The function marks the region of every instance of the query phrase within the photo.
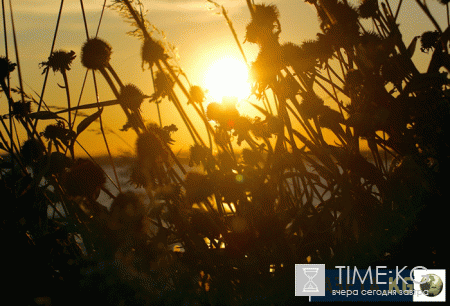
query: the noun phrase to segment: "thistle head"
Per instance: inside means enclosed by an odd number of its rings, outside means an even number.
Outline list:
[[[82,48],[81,57],[81,61],[84,67],[95,70],[104,68],[108,66],[111,56],[112,51],[112,47],[107,43],[101,39],[97,38],[87,39]]]
[[[117,225],[121,228],[125,227],[125,228],[138,230],[141,228],[143,219],[145,215],[145,208],[138,196],[134,193],[130,191],[126,191],[118,194],[111,205],[110,210],[111,220],[114,224],[113,229],[117,229]]]
[[[26,165],[31,165],[35,163],[44,155],[45,149],[41,142],[34,138],[30,138],[24,142],[20,150],[20,152]]]
[[[431,32],[433,31],[427,31],[429,32],[424,32],[421,37],[421,51],[425,53],[429,51],[431,49],[435,48],[440,36],[439,32],[437,31]]]
[[[144,95],[141,90],[134,85],[132,84],[128,84],[121,88],[121,91],[118,99],[120,103],[120,104],[129,109],[134,111],[139,109],[144,99],[148,97],[149,96]]]
[[[142,65],[146,63],[148,63],[150,67],[159,60],[167,57],[166,53],[165,55],[165,50],[161,43],[154,40],[150,38],[151,39],[145,39],[142,45],[141,49]]]
[[[80,158],[74,164],[65,175],[63,180],[63,184],[65,188],[67,195],[72,196],[80,196],[95,200],[98,196],[101,188],[104,184],[106,180],[105,175],[102,169],[96,164],[89,160]]]
[[[378,12],[378,0],[363,0],[361,4],[358,8],[358,12],[360,17],[365,19],[366,18],[373,18],[377,16]]]
[[[156,73],[156,76],[154,80],[155,92],[155,96],[163,98],[167,96],[170,97],[171,95],[171,91],[174,85],[174,81],[172,79],[169,75],[163,72],[158,70]]]
[[[185,182],[186,194],[187,199],[189,204],[198,203],[204,201],[206,201],[208,197],[214,193],[214,186],[210,179],[207,175],[202,174],[193,172],[189,172],[186,176]]]
[[[201,103],[204,101],[205,97],[205,93],[201,87],[196,85],[192,86],[191,85],[189,93],[191,98],[191,102],[197,103]]]
[[[6,57],[0,56],[0,79],[3,80],[7,77],[9,76],[10,72],[14,71],[15,68],[17,64],[14,63],[14,64],[9,61]]]
[[[253,20],[257,23],[264,27],[273,27],[274,23],[278,21],[279,16],[279,12],[276,6],[275,5],[257,4],[258,5],[254,5],[254,11]]]
[[[72,62],[75,58],[76,56],[74,51],[72,51],[68,52],[63,50],[53,51],[49,58],[47,62],[42,62],[39,64],[41,67],[45,67],[43,71],[43,74],[47,72],[50,68],[55,72],[61,71],[59,72],[61,72],[70,70],[70,66]]]

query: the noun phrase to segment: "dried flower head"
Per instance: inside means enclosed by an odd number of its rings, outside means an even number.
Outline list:
[[[206,109],[206,115],[209,120],[219,121],[217,120],[219,120],[222,113],[221,112],[221,107],[220,103],[216,102],[211,102],[213,103],[209,103]]]
[[[278,22],[279,14],[278,8],[274,5],[258,4],[254,6],[254,11],[253,20],[261,26],[264,27],[273,27],[274,23]]]
[[[302,93],[303,100],[302,104],[300,106],[300,112],[306,119],[310,119],[315,117],[318,116],[321,112],[324,106],[324,101],[318,97],[315,93],[307,92],[303,94]]]
[[[154,63],[161,59],[166,58],[167,58],[167,55],[165,54],[165,50],[161,43],[157,42],[150,38],[151,39],[145,39],[142,45],[141,50],[142,61],[142,65],[143,67],[145,63],[149,63],[149,67],[152,67]]]
[[[378,12],[378,0],[363,0],[361,4],[358,8],[358,12],[360,17],[363,18],[372,18],[377,16]]]
[[[43,70],[42,74],[46,73],[50,68],[55,72],[61,71],[66,71],[70,70],[70,66],[75,58],[76,56],[74,51],[72,51],[68,52],[63,50],[53,51],[47,62],[42,62],[39,64],[41,67],[45,66],[44,70]]]
[[[137,140],[136,145],[137,156],[140,161],[147,159],[154,160],[159,157],[165,160],[168,158],[168,145],[174,142],[170,134],[175,126],[169,127],[160,128],[157,124],[149,124],[145,133],[140,134]]]
[[[12,112],[15,116],[19,117],[23,117],[27,115],[31,112],[31,102],[26,101],[22,102],[18,101],[20,102],[14,102],[13,105]]]
[[[14,63],[14,64],[9,61],[6,57],[0,56],[0,80],[4,80],[8,76],[10,72],[14,71],[15,68],[17,64]]]
[[[205,164],[209,164],[212,160],[212,156],[208,148],[198,144],[194,144],[194,145],[190,147],[190,156],[189,165],[191,168],[194,164],[198,166],[199,165],[203,163],[205,166]]]
[[[101,39],[97,38],[87,39],[82,48],[81,55],[81,61],[84,67],[95,70],[107,67],[111,58],[112,48],[110,45]]]
[[[67,195],[72,196],[82,196],[91,199],[95,200],[98,196],[101,188],[105,182],[105,175],[102,169],[96,164],[91,161],[86,159],[80,158],[74,164],[65,175],[63,179],[63,184],[65,188]]]
[[[205,97],[205,93],[203,89],[200,86],[194,85],[195,86],[191,86],[190,89],[189,93],[191,98],[191,102],[200,103],[201,103],[204,101]]]
[[[206,201],[208,197],[214,193],[214,185],[208,176],[198,173],[193,172],[189,172],[186,176],[185,183],[186,193],[186,197],[189,204],[198,203],[204,201]]]
[[[251,22],[247,25],[246,30],[245,41],[262,45],[272,40],[277,40],[279,31],[274,31],[279,23],[279,13],[277,7],[274,5],[259,4],[261,5],[254,5],[254,13]]]
[[[155,96],[163,98],[166,97],[171,97],[171,91],[174,85],[174,82],[171,77],[167,74],[163,72],[158,70],[156,73],[156,76],[154,80],[155,92]]]
[[[136,86],[132,84],[128,84],[121,88],[121,91],[118,99],[120,103],[120,104],[129,109],[135,111],[139,109],[144,99],[148,97],[149,96],[144,95],[140,89]]]
[[[21,154],[26,165],[30,165],[35,163],[40,158],[43,156],[45,149],[41,142],[34,138],[32,138],[25,141],[21,148]]]
[[[433,31],[427,31],[429,32],[424,32],[421,37],[421,51],[425,53],[429,51],[431,49],[435,48],[437,42],[438,42],[440,35],[438,31],[431,32]]]
[[[56,124],[48,125],[45,129],[43,133],[40,134],[43,136],[48,140],[51,140],[55,141],[58,139],[62,141],[63,143],[67,145],[71,139],[72,139],[76,136],[75,132],[66,128],[63,121],[58,121],[58,123]]]
[[[136,194],[130,191],[126,191],[118,194],[111,205],[110,210],[110,214],[112,219],[121,227],[125,227],[129,229],[137,229],[141,228],[143,219],[145,215],[145,208],[140,199]]]
[[[364,77],[361,71],[355,69],[351,69],[347,71],[347,72],[345,79],[344,89],[347,93],[353,90],[360,88],[360,87],[363,83],[364,79]]]
[[[268,87],[276,81],[276,77],[279,72],[284,66],[283,53],[280,45],[279,48],[274,48],[262,47],[256,59],[251,65],[249,72],[249,79],[253,81],[257,84],[259,92],[262,92]]]

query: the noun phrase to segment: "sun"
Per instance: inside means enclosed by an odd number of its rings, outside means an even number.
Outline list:
[[[204,83],[209,94],[215,101],[220,102],[222,101],[223,97],[235,97],[239,100],[246,98],[250,95],[250,85],[248,82],[248,69],[244,62],[243,62],[231,57],[224,57],[214,62],[205,74]]]

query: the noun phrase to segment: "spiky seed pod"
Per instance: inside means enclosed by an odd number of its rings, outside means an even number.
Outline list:
[[[330,24],[325,22],[323,29],[326,34],[330,34],[332,37],[331,41],[333,46],[338,47],[348,47],[352,44],[356,44],[359,36],[358,14],[355,8],[352,7],[345,3],[337,2],[333,2],[327,1],[327,11],[331,16],[333,20]],[[325,20],[328,20],[328,13],[323,12]]]
[[[165,53],[165,50],[161,43],[154,40],[150,38],[151,39],[145,39],[143,43],[141,49],[142,65],[143,67],[145,63],[149,64],[150,69],[158,60],[168,57]]]
[[[401,55],[395,55],[397,56],[390,57],[381,67],[380,71],[383,78],[386,82],[391,82],[399,88],[401,88],[402,81],[406,78],[410,71],[404,68],[408,66],[405,64],[404,59]]]
[[[265,29],[260,30],[258,26],[255,22],[251,22],[246,26],[245,41],[252,43],[258,43],[258,37],[261,35],[267,36],[267,33],[272,33],[272,31],[267,29],[263,30]]]
[[[220,103],[216,102],[209,103],[206,109],[206,115],[209,120],[219,121],[222,114],[222,109]]]
[[[162,128],[155,124],[149,124],[145,133],[140,134],[138,138],[136,143],[136,147],[137,155],[138,159],[141,163],[146,160],[150,160],[153,164],[159,157],[163,160],[168,160],[168,145],[173,143],[174,140],[171,138],[170,134],[166,129]]]
[[[260,153],[260,152],[244,148],[242,151],[242,157],[245,164],[255,166],[260,162],[263,161],[262,157]]]
[[[279,47],[271,48],[263,46],[260,51],[256,59],[252,64],[250,68],[249,75],[249,79],[255,82],[258,86],[258,90],[261,92],[263,91],[272,84],[276,81],[276,76],[284,66],[283,54],[281,46],[277,45]]]
[[[212,157],[208,149],[208,148],[205,147],[198,144],[194,144],[194,145],[190,147],[190,157],[189,166],[198,165],[202,163],[207,164],[212,158]]]
[[[136,86],[132,84],[128,84],[121,88],[121,91],[118,99],[120,103],[120,104],[129,109],[135,111],[139,109],[143,101],[147,96],[143,94],[141,90]]]
[[[97,165],[91,161],[86,159],[80,158],[75,163],[69,170],[65,175],[63,179],[63,184],[65,188],[67,195],[72,196],[81,196],[95,200],[98,197],[100,189],[104,184],[106,180],[105,175],[102,169]]]
[[[358,12],[360,17],[365,19],[368,18],[374,18],[377,16],[378,12],[378,0],[363,0],[361,4],[358,8]]]
[[[381,64],[385,62],[394,49],[394,45],[392,43],[390,39],[383,39],[378,33],[372,32],[367,32],[360,36],[360,42],[357,47],[357,53],[364,65],[368,68],[374,69],[377,72]]]
[[[437,31],[431,32],[433,31],[427,31],[429,32],[424,32],[421,37],[421,51],[425,53],[426,53],[431,49],[435,48],[436,44],[437,43],[440,36],[439,32]]]
[[[54,72],[58,72],[66,71],[70,70],[70,66],[75,58],[76,56],[74,51],[72,51],[68,52],[63,50],[53,51],[47,62],[42,62],[39,64],[41,67],[45,67],[42,73],[43,74],[47,72],[47,70],[51,68]]]
[[[292,66],[297,73],[311,71],[313,71],[317,65],[317,61],[314,53],[310,54],[304,49],[299,46],[292,43],[286,43],[281,46],[284,58],[287,63]]]
[[[146,187],[148,182],[147,181],[145,176],[142,172],[140,166],[139,168],[139,164],[137,164],[132,167],[129,181],[127,181],[131,184],[135,185],[136,188],[145,187]]]
[[[31,112],[31,102],[26,102],[26,101],[24,102],[15,102],[14,101],[12,110],[14,115],[18,117],[23,117],[27,115]]]
[[[348,70],[346,75],[345,78],[344,91],[347,93],[351,92],[352,90],[356,90],[362,85],[364,81],[364,77],[361,71],[359,70],[353,69],[349,69],[351,70]]]
[[[172,79],[169,75],[165,73],[158,70],[156,73],[156,76],[154,80],[154,85],[156,89],[155,94],[157,96],[162,98],[167,97],[171,98],[171,92],[175,82]]]
[[[319,116],[319,122],[322,127],[327,128],[333,131],[336,131],[339,126],[339,123],[343,123],[343,119],[341,114],[327,106],[324,106],[321,111],[321,113]]]
[[[246,32],[245,41],[248,41],[252,43],[257,43],[261,45],[266,43],[272,40],[277,40],[278,36],[278,33],[274,33],[275,24],[278,24],[279,13],[277,7],[274,5],[268,5],[262,4],[260,5],[255,5],[253,17],[251,21],[246,28]]]
[[[254,5],[254,11],[253,20],[262,26],[267,27],[272,27],[274,23],[278,21],[279,16],[279,12],[277,7],[275,6],[277,5],[256,4],[258,5]]]
[[[111,205],[110,210],[111,219],[117,223],[118,227],[123,229],[134,230],[140,230],[142,226],[142,222],[145,215],[145,208],[138,196],[134,193],[130,191],[126,191],[118,194]]]
[[[48,125],[45,129],[41,134],[43,136],[48,140],[52,140],[55,141],[58,139],[62,141],[63,143],[67,145],[71,139],[72,139],[76,136],[75,132],[66,128],[65,129],[64,122],[60,121],[56,124],[52,125]]]
[[[188,172],[185,179],[186,196],[188,204],[192,205],[194,203],[198,203],[206,200],[210,196],[214,193],[214,185],[208,176],[199,173],[193,172]]]
[[[107,67],[111,58],[112,51],[112,47],[108,43],[103,40],[99,38],[93,38],[87,40],[84,44],[82,48],[81,55],[81,61],[84,67],[95,70]]]
[[[15,68],[17,64],[14,63],[14,64],[9,61],[10,60],[3,56],[0,56],[0,79],[3,80],[8,76],[10,72],[14,71]]]
[[[200,103],[201,103],[204,101],[205,97],[205,93],[201,87],[196,85],[192,86],[191,85],[189,93],[191,98],[191,102]]]
[[[302,93],[303,98],[303,102],[300,106],[300,112],[306,119],[310,119],[320,115],[321,112],[324,106],[324,101],[318,97],[315,93],[307,92],[303,94]]]
[[[31,138],[24,142],[24,143],[21,148],[21,154],[26,165],[31,165],[38,161],[37,160],[43,156],[45,149],[41,142],[34,138]]]

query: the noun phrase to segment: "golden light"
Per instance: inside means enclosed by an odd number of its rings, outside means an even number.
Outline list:
[[[248,69],[244,62],[231,57],[225,57],[214,62],[205,75],[204,82],[206,88],[210,96],[217,102],[221,102],[223,97],[236,97],[240,100],[250,96],[250,84],[247,82],[248,78]]]

